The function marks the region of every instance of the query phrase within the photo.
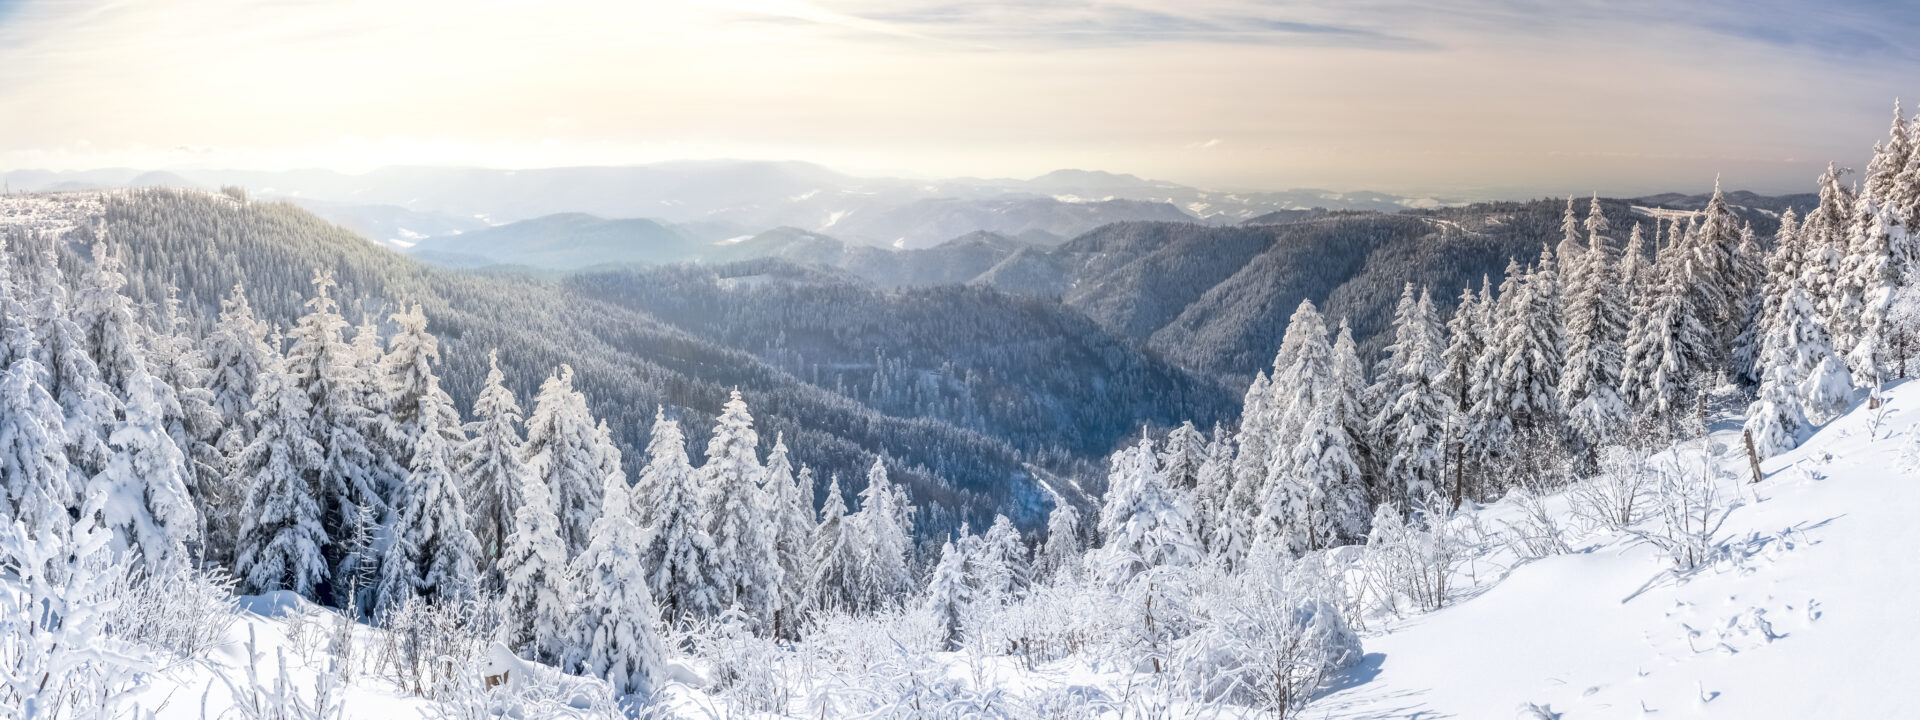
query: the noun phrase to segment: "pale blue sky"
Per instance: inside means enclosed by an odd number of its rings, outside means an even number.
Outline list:
[[[1571,0],[1566,2],[1358,0],[1325,3],[1272,0],[929,2],[922,0],[474,0],[108,0],[0,0],[0,167],[333,167],[346,170],[419,163],[523,167],[721,157],[810,160],[853,172],[923,175],[1030,176],[1061,167],[1113,170],[1220,188],[1321,187],[1460,196],[1704,189],[1718,172],[1730,185],[1775,192],[1806,189],[1828,159],[1856,165],[1886,125],[1893,97],[1920,93],[1920,7],[1890,2]]]

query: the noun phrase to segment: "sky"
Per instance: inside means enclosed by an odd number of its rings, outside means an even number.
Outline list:
[[[391,164],[522,168],[724,158],[813,161],[848,173],[919,177],[1030,177],[1061,168],[1111,170],[1217,189],[1320,188],[1468,198],[1597,192],[1614,195],[1707,190],[1717,175],[1729,186],[1768,192],[1806,191],[1828,160],[1858,167],[1890,122],[1895,97],[1920,94],[1920,4],[1858,0],[1549,0],[1371,0],[975,1],[879,0],[105,0],[0,0],[0,168],[331,168],[354,173]]]

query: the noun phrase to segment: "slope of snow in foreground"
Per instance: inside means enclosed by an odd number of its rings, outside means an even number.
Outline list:
[[[1910,604],[1920,591],[1915,562],[1920,543],[1920,472],[1915,472],[1913,451],[1920,429],[1920,382],[1894,388],[1879,413],[1862,407],[1831,423],[1800,448],[1761,463],[1767,479],[1752,485],[1737,429],[1714,433],[1737,503],[1719,534],[1724,554],[1712,564],[1676,581],[1660,551],[1614,534],[1574,544],[1574,552],[1520,565],[1478,597],[1395,625],[1365,640],[1366,656],[1359,668],[1306,710],[1307,718],[1611,718],[1615,717],[1884,718],[1920,716],[1920,616]]]

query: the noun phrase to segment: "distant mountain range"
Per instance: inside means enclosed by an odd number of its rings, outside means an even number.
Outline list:
[[[933,180],[854,177],[811,164],[794,162],[701,161],[634,166],[504,170],[434,167],[393,167],[356,175],[320,170],[269,172],[222,170],[145,171],[120,169],[62,172],[19,170],[5,174],[11,190],[49,191],[148,186],[212,189],[230,185],[243,187],[257,197],[292,200],[323,217],[389,246],[407,248],[422,239],[559,214],[582,213],[604,218],[645,218],[663,225],[696,225],[698,234],[750,235],[781,226],[826,233],[851,243],[904,249],[925,248],[974,230],[1001,233],[1038,245],[1054,244],[1108,223],[1126,221],[1184,221],[1231,225],[1278,211],[1311,209],[1395,211],[1443,204],[1433,198],[1404,198],[1379,193],[1296,190],[1277,192],[1219,192],[1109,172],[1061,170],[1027,180],[962,178]],[[444,246],[439,252],[469,254]]]

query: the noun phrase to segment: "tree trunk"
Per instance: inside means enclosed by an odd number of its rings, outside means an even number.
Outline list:
[[[1764,478],[1750,429],[1744,430],[1743,435],[1744,444],[1752,475],[1752,483],[1759,483]]]

